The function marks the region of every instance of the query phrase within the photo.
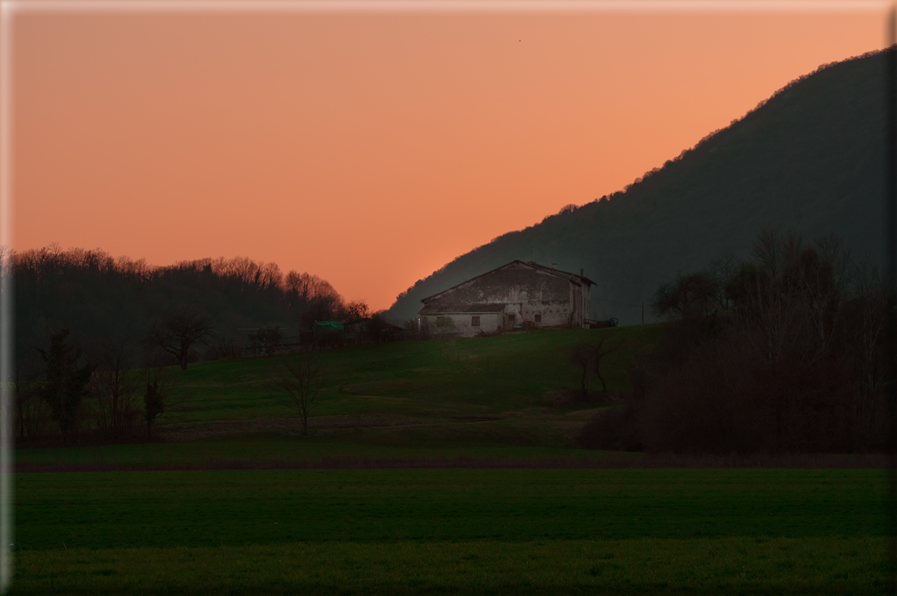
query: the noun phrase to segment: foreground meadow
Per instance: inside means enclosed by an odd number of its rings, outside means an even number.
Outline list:
[[[576,449],[575,438],[585,421],[601,409],[620,402],[577,399],[582,372],[570,357],[575,345],[604,339],[613,350],[602,364],[609,391],[618,396],[631,389],[626,369],[637,356],[653,349],[660,332],[660,325],[594,330],[558,330],[483,338],[412,341],[334,349],[326,353],[319,394],[309,421],[310,437],[298,437],[300,425],[297,413],[284,405],[274,380],[281,359],[264,357],[197,363],[186,371],[174,370],[178,407],[168,410],[158,419],[157,441],[108,444],[86,441],[63,448],[40,442],[21,445],[15,454],[18,464],[115,463],[156,466],[206,462],[217,465],[224,461],[320,461],[328,459],[453,458],[460,457],[506,459],[593,457],[593,452]],[[591,392],[601,387],[594,374],[585,379]]]
[[[16,450],[14,594],[298,594],[542,594],[601,593],[854,594],[879,593],[886,587],[885,471],[874,462],[828,457],[821,469],[663,468],[641,454],[590,451],[577,448],[576,437],[584,422],[630,390],[626,368],[658,342],[659,325],[615,329],[555,331],[466,340],[437,340],[329,350],[319,406],[312,415],[309,437],[298,437],[296,416],[280,403],[271,379],[278,357],[200,363],[177,375],[185,406],[160,418],[158,440],[126,443],[34,444]],[[611,399],[577,399],[580,375],[569,355],[576,344],[603,339],[614,349],[603,364]]]
[[[643,592],[656,590],[752,593],[864,593],[884,587],[885,519],[882,503],[883,470],[641,469],[582,470],[418,469],[414,470],[282,470],[40,473],[18,475],[16,527],[17,576],[13,593],[416,593],[464,592],[499,593]]]

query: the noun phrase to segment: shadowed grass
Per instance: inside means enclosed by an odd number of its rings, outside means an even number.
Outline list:
[[[44,551],[21,552],[17,559],[17,577],[12,594],[154,594],[158,593],[217,594],[445,594],[596,594],[866,594],[885,588],[884,538],[729,538],[679,539],[592,540],[503,542],[494,541],[357,543],[351,542],[291,543],[275,545]]]
[[[678,459],[573,449],[569,437],[599,405],[548,406],[544,394],[579,382],[566,354],[573,345],[605,334],[619,347],[605,371],[615,392],[629,388],[624,369],[636,352],[651,349],[658,327],[579,330],[359,347],[328,352],[330,367],[312,438],[289,437],[290,419],[271,393],[270,377],[277,358],[208,363],[193,366],[181,377],[192,407],[162,425],[178,442],[19,450],[16,456],[21,465],[138,467],[208,467],[216,471],[68,472],[16,474],[16,526],[17,576],[13,594],[165,593],[476,594],[544,593],[671,594],[855,594],[881,591],[883,584],[885,470],[875,457],[829,456],[776,460]],[[768,466],[779,469],[645,469],[652,466]],[[543,460],[551,469],[464,469],[466,460],[474,467],[529,465]],[[595,469],[623,457],[646,468]],[[227,469],[290,465],[335,469]],[[393,462],[402,469],[344,469]],[[411,469],[431,461],[454,469]]]
[[[325,373],[318,401],[310,419],[310,438],[296,437],[299,420],[280,400],[274,380],[280,357],[227,360],[191,365],[187,371],[173,370],[185,406],[163,414],[156,425],[163,444],[115,444],[54,449],[33,444],[17,450],[17,462],[184,463],[227,460],[284,461],[309,462],[326,458],[489,457],[494,459],[564,457],[574,453],[574,438],[588,418],[608,403],[588,402],[559,405],[549,396],[570,391],[576,396],[581,372],[569,359],[575,344],[605,339],[614,349],[601,364],[611,390],[620,393],[630,389],[625,369],[637,355],[653,349],[660,332],[660,325],[593,330],[551,330],[484,338],[413,341],[332,349],[325,354]]]
[[[63,469],[67,466],[87,465],[137,467],[219,466],[223,462],[263,464],[281,463],[312,464],[325,464],[330,461],[395,460],[415,460],[423,462],[438,460],[501,460],[506,461],[603,459],[607,457],[641,459],[642,454],[582,450],[571,448],[508,445],[462,446],[455,445],[414,447],[401,445],[386,445],[366,442],[382,437],[357,436],[354,443],[317,438],[299,439],[269,434],[235,436],[229,440],[202,440],[186,442],[155,443],[62,448],[22,449],[16,451],[16,461],[19,468],[30,463],[35,470],[42,465]]]
[[[579,377],[576,366],[569,361],[569,353],[576,344],[607,338],[607,345],[615,349],[601,363],[611,391],[625,391],[630,388],[625,369],[636,354],[652,349],[659,335],[660,324],[595,330],[554,330],[481,338],[412,341],[342,348],[328,351],[325,358],[326,375],[315,416],[384,414],[432,417],[490,415],[544,405],[544,394],[550,390],[578,387]],[[190,393],[190,405],[176,417],[183,423],[210,420],[238,419],[290,415],[277,399],[277,390],[271,380],[276,371],[278,357],[209,362],[192,365],[180,375],[181,391]]]
[[[506,541],[656,538],[883,536],[886,528],[883,504],[886,470],[643,469],[547,470],[396,469],[390,470],[278,470],[50,473],[18,474],[16,478],[16,547],[17,551],[192,546],[237,546],[314,541],[384,542],[408,540]]]

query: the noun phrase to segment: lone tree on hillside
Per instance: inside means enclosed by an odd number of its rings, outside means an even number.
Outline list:
[[[692,273],[694,274],[681,275],[673,282],[661,284],[655,293],[652,305],[655,314],[669,319],[688,320],[699,319],[706,316],[715,310],[719,302],[718,295],[720,291],[719,284],[709,275],[705,273]]]
[[[69,331],[65,329],[50,336],[50,344],[47,350],[38,349],[45,366],[44,382],[40,392],[42,399],[50,406],[52,417],[58,424],[64,438],[67,438],[74,426],[76,412],[83,398],[88,392],[87,386],[95,367],[91,364],[83,361],[80,349],[68,342]]]
[[[160,366],[151,365],[144,370],[143,378],[145,385],[145,389],[143,397],[143,403],[144,407],[143,416],[146,426],[147,440],[152,441],[153,430],[157,417],[180,406],[186,397],[184,393],[178,401],[173,400],[175,381],[172,369]]]
[[[291,353],[281,357],[275,378],[275,382],[282,391],[281,400],[286,406],[297,411],[300,417],[302,426],[301,432],[302,436],[308,436],[308,418],[319,392],[323,375],[323,354],[321,350],[312,347]]]
[[[574,348],[571,358],[572,362],[580,366],[582,372],[580,378],[581,390],[583,397],[588,397],[587,382],[588,373],[592,372],[597,376],[602,385],[602,393],[607,393],[606,381],[601,373],[600,364],[603,357],[614,350],[604,348],[605,338],[601,338],[595,345],[587,343],[579,344]]]
[[[205,314],[198,312],[185,312],[181,311],[164,316],[161,321],[150,328],[145,341],[148,346],[158,348],[174,357],[180,366],[182,371],[187,369],[189,355],[192,347],[210,337],[212,328],[211,319]]]

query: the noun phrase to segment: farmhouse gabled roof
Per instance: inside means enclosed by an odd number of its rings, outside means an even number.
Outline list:
[[[498,267],[477,276],[473,277],[433,295],[420,299],[424,303],[443,294],[470,282],[515,264],[519,264],[563,278],[575,283],[581,284],[596,285],[596,283],[588,278],[574,273],[566,272],[550,267],[538,264],[534,262],[524,262],[520,260],[515,260]],[[424,315],[429,313],[420,313]]]

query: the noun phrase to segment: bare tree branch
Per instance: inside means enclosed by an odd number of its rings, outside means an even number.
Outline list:
[[[211,319],[205,314],[198,312],[186,312],[180,311],[164,316],[160,322],[149,329],[145,342],[148,346],[158,348],[174,357],[182,370],[186,370],[191,349],[195,344],[200,343],[210,337],[212,328]]]
[[[303,437],[308,435],[308,418],[318,396],[323,376],[323,352],[311,346],[310,348],[290,353],[279,358],[278,367],[274,381],[282,392],[281,402],[288,407],[297,411],[301,420]]]

